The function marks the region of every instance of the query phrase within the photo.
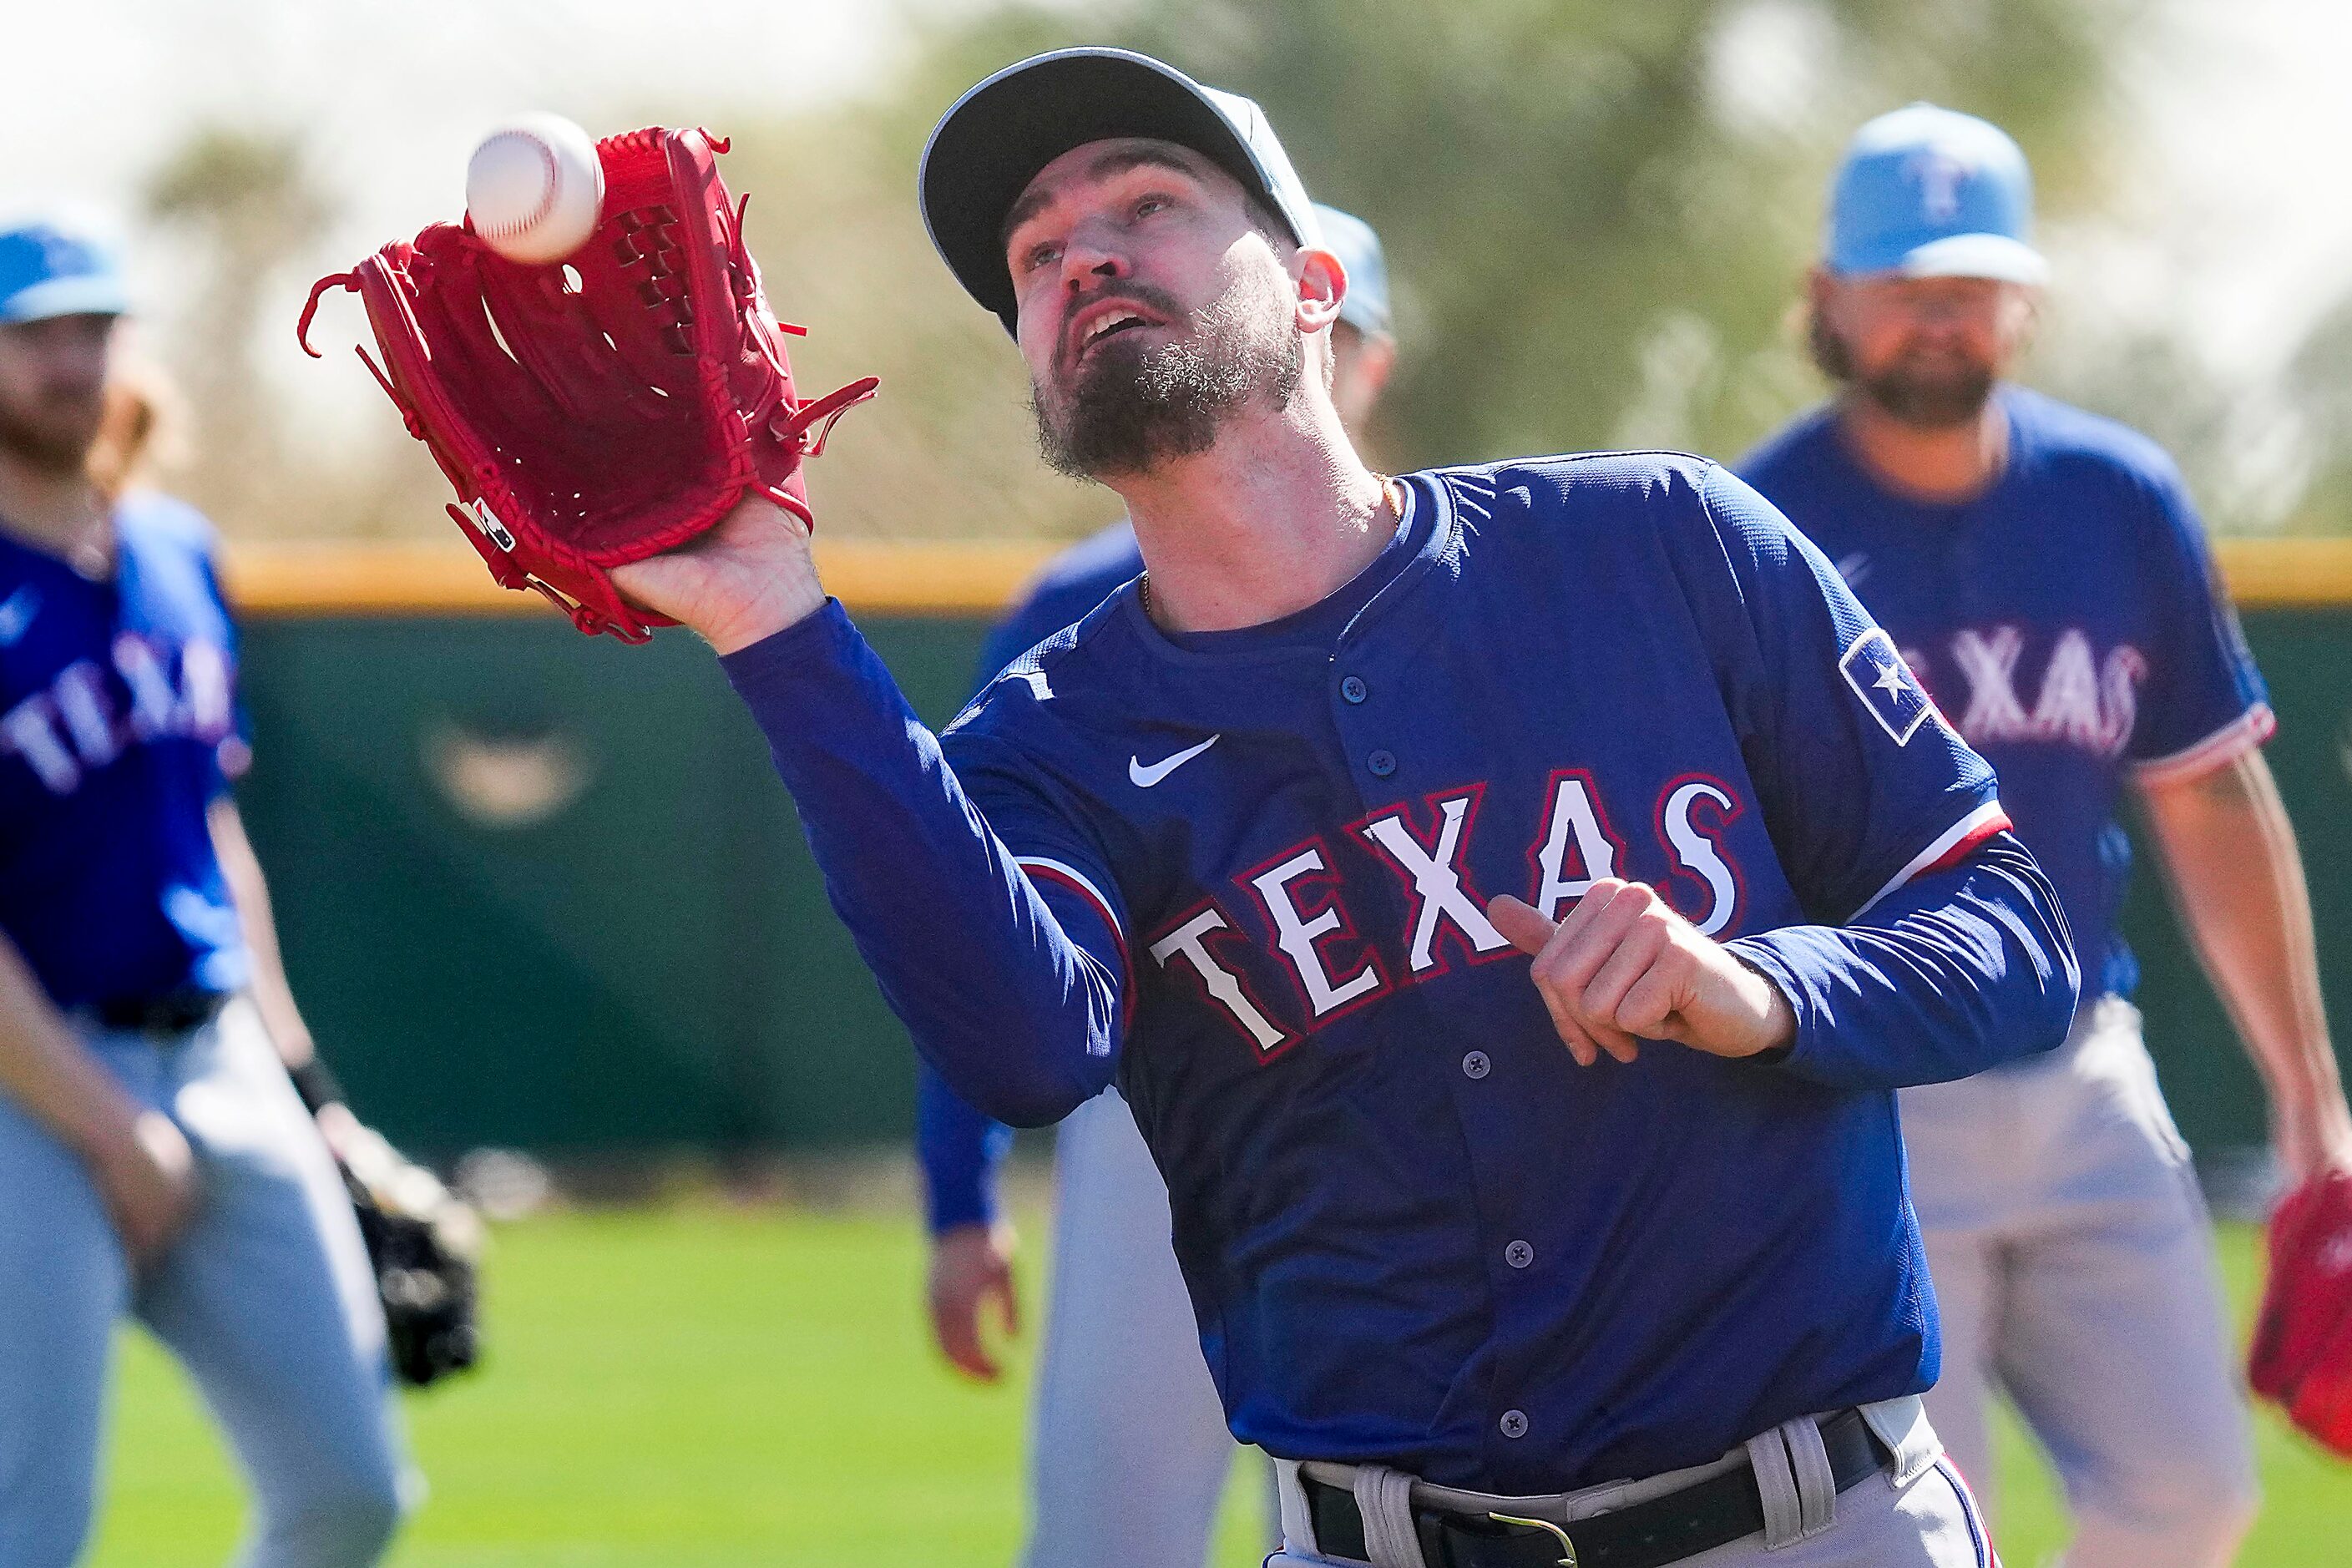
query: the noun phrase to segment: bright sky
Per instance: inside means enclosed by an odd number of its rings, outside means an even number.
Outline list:
[[[346,212],[333,251],[357,254],[462,208],[462,173],[473,142],[492,121],[525,109],[551,109],[590,118],[612,105],[685,122],[723,121],[728,107],[782,97],[818,102],[872,77],[907,30],[898,0],[698,0],[690,27],[656,24],[639,0],[77,0],[24,8],[0,67],[0,202],[79,197],[121,212],[134,205],[141,178],[189,126],[227,121],[305,128]]]
[[[345,258],[459,209],[465,156],[485,125],[512,110],[548,107],[593,120],[608,110],[724,125],[729,106],[790,97],[807,103],[851,89],[887,66],[909,37],[910,16],[984,0],[700,0],[691,27],[649,25],[642,0],[77,0],[20,8],[0,70],[0,205],[69,196],[128,213],[142,175],[190,125],[238,117],[312,128],[319,167],[338,185],[345,214],[322,255]],[[2217,369],[2252,374],[2267,367],[2313,311],[2352,280],[2352,192],[2342,179],[2352,112],[2340,71],[2352,54],[2352,6],[2336,0],[2167,0],[2173,20],[2132,70],[2136,125],[2126,139],[2127,234],[2069,258],[2078,276],[2061,281],[2061,302],[2183,321]]]

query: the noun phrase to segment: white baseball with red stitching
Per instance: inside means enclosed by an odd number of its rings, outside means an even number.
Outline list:
[[[578,124],[555,114],[537,112],[517,117],[490,130],[471,155],[467,174],[467,213],[475,233],[496,252],[512,261],[538,265],[559,263],[577,252],[597,227],[604,192],[603,170],[592,137]]]

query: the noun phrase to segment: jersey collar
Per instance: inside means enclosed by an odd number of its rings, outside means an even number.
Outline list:
[[[1434,473],[1423,472],[1398,477],[1406,502],[1395,534],[1371,563],[1324,599],[1276,621],[1223,631],[1171,634],[1161,629],[1146,613],[1133,582],[1119,590],[1118,612],[1136,638],[1152,656],[1181,665],[1198,665],[1312,654],[1327,658],[1352,628],[1403,593],[1449,546],[1456,526],[1446,489]]]

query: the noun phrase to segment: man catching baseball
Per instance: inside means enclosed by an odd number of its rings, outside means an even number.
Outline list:
[[[1541,458],[1383,477],[1359,458],[1330,399],[1331,335],[1349,282],[1263,112],[1141,55],[1087,48],[1040,56],[990,77],[950,108],[924,154],[922,210],[950,269],[1018,342],[1049,461],[1111,487],[1134,521],[1144,574],[1010,666],[942,736],[927,731],[815,573],[795,458],[862,384],[804,405],[754,357],[729,361],[761,395],[719,423],[775,467],[756,492],[732,453],[720,489],[635,445],[635,473],[731,503],[708,531],[635,534],[663,553],[589,562],[635,605],[703,634],[764,730],[838,910],[930,1065],[981,1110],[1016,1123],[1051,1122],[1116,1082],[1168,1184],[1174,1247],[1230,1429],[1280,1458],[1285,1563],[1425,1567],[1983,1564],[1984,1534],[1918,1404],[1937,1369],[1937,1324],[1906,1193],[1893,1091],[2055,1047],[2073,1015],[2079,976],[2055,894],[2002,814],[1990,770],[1937,716],[1888,637],[1773,508],[1715,465],[1665,453]],[[657,222],[629,195],[579,258],[583,302],[542,317],[656,310],[669,356],[710,371],[698,342],[766,344],[755,276],[692,148],[673,141]],[[380,341],[404,344],[388,385],[449,459],[454,404],[407,397],[450,363],[420,356],[396,290],[458,289],[393,246],[362,273]],[[449,468],[495,569],[520,578],[530,533],[497,509],[533,508],[530,460]],[[712,395],[709,374],[656,400],[616,378],[649,425]],[[553,283],[476,265],[501,300]],[[651,247],[663,266],[651,289],[613,286]],[[636,133],[599,144],[610,171],[647,143]]]

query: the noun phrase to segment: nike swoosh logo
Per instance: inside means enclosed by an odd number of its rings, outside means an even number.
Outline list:
[[[26,584],[0,604],[0,646],[10,646],[16,643],[28,628],[40,605],[40,595],[33,584]]]
[[[1141,788],[1154,787],[1184,763],[1204,752],[1221,738],[1221,733],[1213,735],[1198,744],[1179,752],[1156,763],[1147,766],[1137,757],[1130,755],[1129,774],[1132,783]]]

